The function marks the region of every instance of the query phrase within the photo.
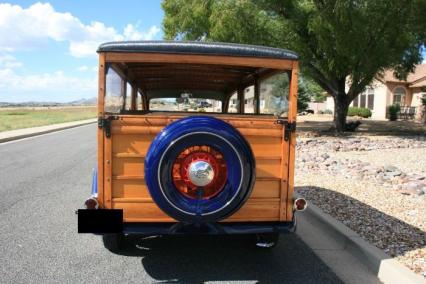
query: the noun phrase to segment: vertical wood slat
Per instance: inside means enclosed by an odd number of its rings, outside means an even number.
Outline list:
[[[105,161],[104,166],[105,164],[104,171],[105,182],[104,189],[105,189],[104,200],[105,208],[112,208],[112,144],[112,140],[110,136],[109,138],[105,138],[105,148],[104,157]]]
[[[282,132],[283,133],[281,143],[281,171],[280,194],[280,221],[285,221],[287,220],[288,194],[288,173],[289,175],[288,166],[288,155],[289,151],[288,142],[283,139],[286,130],[284,126]]]
[[[294,185],[295,163],[296,135],[294,132],[290,137],[288,145],[289,145],[289,149],[288,170],[289,171],[288,176],[287,208],[287,220],[291,220],[293,217],[293,203]],[[293,122],[296,123],[297,109],[297,103],[298,81],[298,73],[299,71],[298,62],[293,62],[293,67],[291,75],[290,91],[290,106],[288,118],[289,123]]]
[[[124,98],[122,106],[122,109],[126,109],[127,105],[126,107],[127,95],[127,83],[125,79],[124,78],[126,77],[122,78],[121,79],[121,96]]]
[[[143,110],[148,111],[149,109],[149,104],[147,96],[147,93],[145,89],[144,88],[141,92],[142,100]]]
[[[244,98],[244,88],[240,87],[237,91],[237,98],[239,103],[238,108],[238,112],[241,114],[245,113],[244,112],[245,105]]]
[[[255,77],[254,88],[254,112],[255,114],[259,114],[260,112],[260,82],[258,76]]]
[[[136,89],[135,85],[131,85],[131,110],[135,110],[137,109],[136,105],[137,99],[137,87]]]
[[[97,146],[98,162],[97,166],[98,172],[98,196],[99,206],[102,208],[104,205],[104,134],[103,129],[98,128],[97,133],[97,140],[98,148]],[[104,108],[105,86],[105,54],[101,53],[99,56],[98,79],[99,77],[98,86],[98,101],[97,108],[98,118],[102,118],[104,114]]]

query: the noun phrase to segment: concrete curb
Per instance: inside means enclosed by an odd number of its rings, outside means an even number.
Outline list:
[[[98,120],[95,118],[93,119],[83,120],[63,123],[36,127],[20,129],[9,131],[4,132],[0,132],[0,144],[6,142],[36,136],[53,132],[67,129],[94,123]]]
[[[309,204],[307,209],[299,214],[305,214],[308,219],[328,235],[343,245],[342,249],[348,251],[371,271],[384,283],[392,283],[398,284],[402,283],[425,284],[426,280],[422,277],[414,273],[409,269],[387,255],[381,250],[365,241],[356,233],[340,222],[336,220],[329,215],[323,212],[316,206],[312,204]]]

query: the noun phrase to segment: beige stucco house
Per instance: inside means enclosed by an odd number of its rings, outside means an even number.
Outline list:
[[[399,80],[393,75],[393,71],[386,71],[383,77],[376,80],[361,94],[351,103],[351,106],[358,107],[364,107],[369,108],[372,112],[372,118],[380,120],[387,118],[387,106],[398,103],[404,112],[413,112],[413,116],[419,117],[422,103],[421,98],[426,95],[426,63],[423,64],[417,65],[414,72],[409,74],[406,81]],[[334,103],[332,97],[327,97],[326,106],[327,109],[334,110]]]

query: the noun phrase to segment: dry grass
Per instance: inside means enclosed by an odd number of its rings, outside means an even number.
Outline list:
[[[96,107],[69,107],[67,108],[39,108],[33,109],[25,108],[0,110],[0,132],[5,131],[24,128],[54,124],[73,121],[88,119],[96,117]]]

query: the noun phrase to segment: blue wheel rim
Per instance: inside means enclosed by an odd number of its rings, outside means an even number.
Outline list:
[[[145,179],[152,198],[162,210],[172,217],[181,221],[192,222],[215,221],[228,216],[240,208],[251,192],[254,183],[255,167],[253,156],[250,147],[243,137],[235,128],[223,121],[212,117],[202,116],[192,116],[173,122],[162,130],[154,140],[149,148],[145,162]],[[225,187],[218,195],[211,199],[205,200],[195,200],[182,195],[175,187],[172,181],[172,165],[177,156],[185,149],[197,145],[203,145],[210,146],[222,153],[225,159],[228,171]]]

